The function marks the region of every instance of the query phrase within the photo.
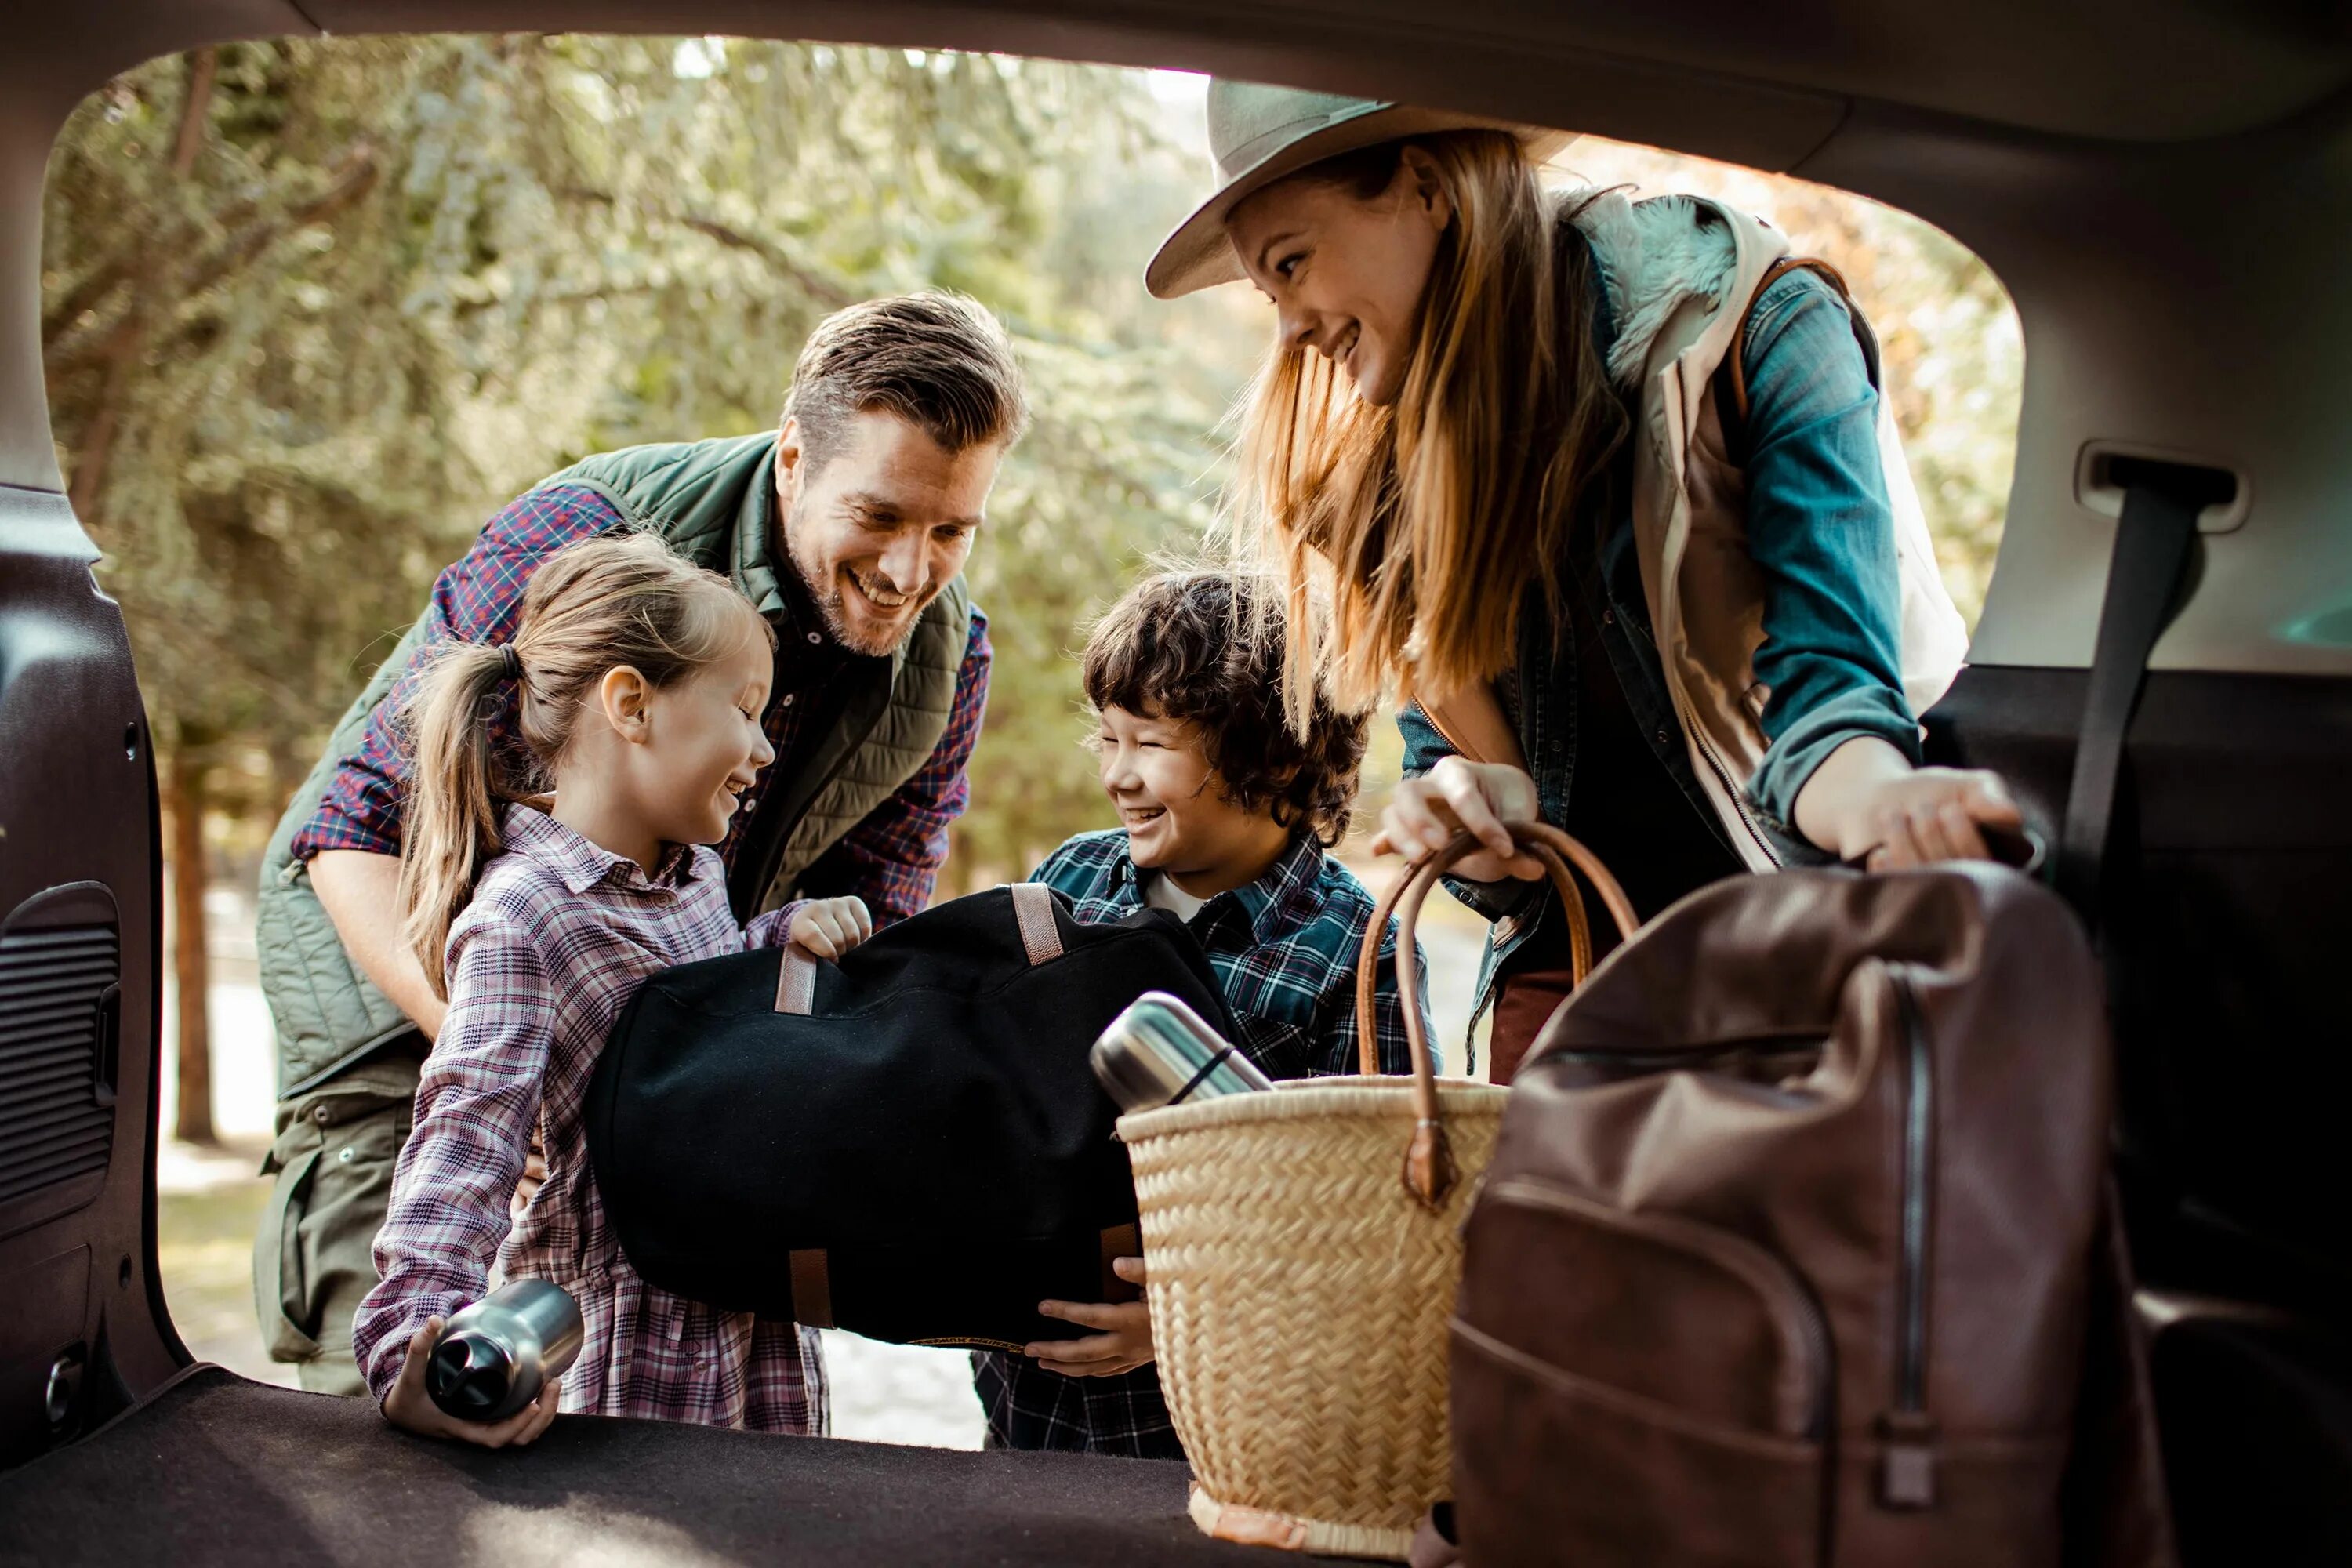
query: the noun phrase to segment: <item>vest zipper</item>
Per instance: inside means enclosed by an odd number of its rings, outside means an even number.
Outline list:
[[[1681,726],[1709,766],[1725,795],[1733,805],[1739,820],[1751,840],[1773,867],[1782,865],[1781,857],[1776,852],[1749,811],[1742,790],[1732,784],[1727,768],[1704,732],[1695,722],[1684,717]]]
[[[1934,1118],[1932,1060],[1928,1037],[1911,983],[1898,973],[1890,976],[1905,1033],[1906,1097],[1902,1131],[1901,1201],[1894,1404],[1877,1422],[1880,1443],[1879,1501],[1890,1509],[1917,1510],[1932,1506],[1936,1500],[1936,1428],[1925,1407],[1925,1363],[1927,1325],[1927,1252],[1931,1215],[1930,1172]]]

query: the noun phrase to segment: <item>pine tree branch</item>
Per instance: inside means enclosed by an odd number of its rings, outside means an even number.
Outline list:
[[[792,254],[782,244],[751,234],[701,213],[656,209],[648,210],[647,216],[697,232],[728,247],[746,251],[759,257],[775,271],[795,283],[809,298],[828,310],[842,309],[864,297],[850,284],[818,269],[815,266]],[[614,194],[587,187],[566,186],[551,193],[562,199],[610,206],[618,205]]]

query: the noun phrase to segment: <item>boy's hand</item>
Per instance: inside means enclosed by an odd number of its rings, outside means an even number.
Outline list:
[[[1138,1369],[1155,1360],[1149,1302],[1079,1304],[1050,1300],[1040,1303],[1040,1314],[1105,1331],[1077,1339],[1032,1343],[1024,1352],[1045,1369],[1068,1376],[1110,1377]],[[1142,1258],[1116,1258],[1112,1266],[1118,1278],[1139,1286],[1147,1279]]]
[[[795,912],[788,927],[788,938],[820,958],[837,959],[874,934],[871,916],[862,900],[852,895],[839,898],[808,900]]]
[[[495,1425],[467,1422],[450,1416],[433,1403],[425,1383],[425,1371],[445,1323],[439,1316],[430,1317],[409,1342],[398,1379],[382,1405],[382,1414],[395,1426],[418,1436],[471,1443],[493,1448],[530,1444],[554,1419],[560,1400],[561,1378],[549,1379],[536,1398],[521,1411]]]

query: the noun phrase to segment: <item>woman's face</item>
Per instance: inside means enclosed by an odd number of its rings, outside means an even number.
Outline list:
[[[1321,353],[1349,374],[1361,398],[1382,406],[1399,397],[1410,365],[1418,310],[1442,236],[1452,220],[1450,203],[1426,152],[1408,146],[1388,187],[1367,200],[1341,185],[1303,175],[1292,176],[1248,197],[1228,216],[1227,231],[1248,277],[1276,307],[1282,342]]]

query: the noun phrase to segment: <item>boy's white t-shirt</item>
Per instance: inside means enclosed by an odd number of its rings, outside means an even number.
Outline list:
[[[1207,900],[1186,893],[1164,873],[1148,873],[1143,890],[1145,903],[1150,907],[1166,910],[1177,914],[1181,920],[1188,922],[1202,910]]]

